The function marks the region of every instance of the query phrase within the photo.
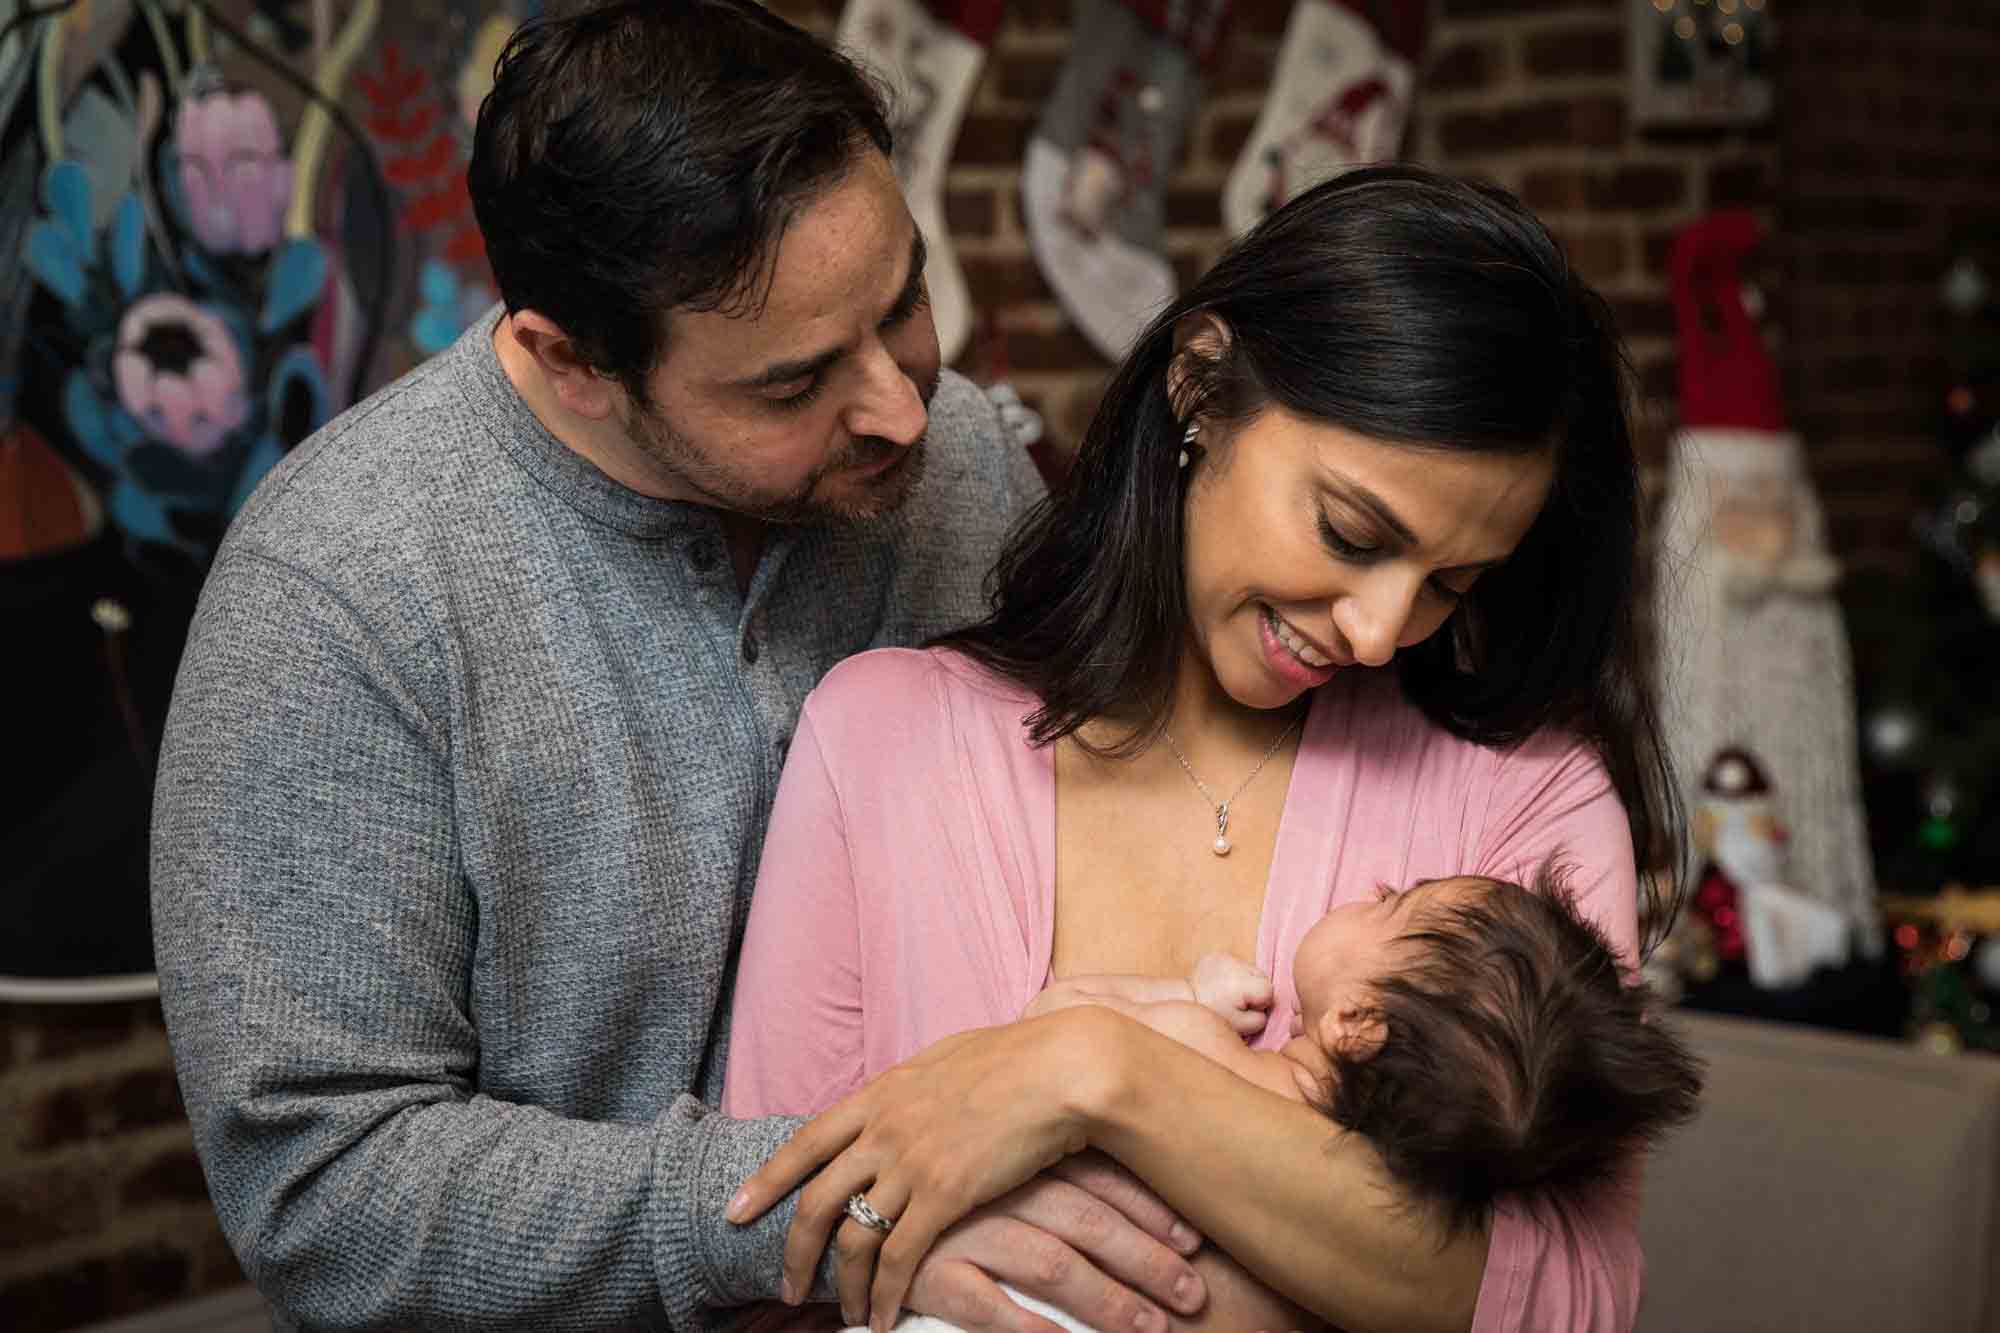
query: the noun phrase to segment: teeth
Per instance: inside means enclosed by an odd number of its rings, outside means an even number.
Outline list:
[[[1272,611],[1267,610],[1267,619],[1276,636],[1295,655],[1308,665],[1317,668],[1323,668],[1332,664],[1331,660],[1298,635]]]

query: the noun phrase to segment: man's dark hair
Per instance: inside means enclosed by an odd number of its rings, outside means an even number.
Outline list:
[[[565,16],[531,21],[514,34],[498,59],[493,89],[481,106],[468,173],[469,190],[502,298],[509,312],[534,309],[558,324],[590,366],[617,379],[639,404],[647,403],[643,377],[661,358],[670,310],[752,310],[763,298],[780,239],[793,217],[846,174],[862,151],[892,149],[880,93],[852,63],[819,40],[749,0],[626,0],[565,10]]]
[[[1183,502],[1193,469],[1177,467],[1186,415],[1201,414],[1203,449],[1270,407],[1419,451],[1553,456],[1554,479],[1542,510],[1510,558],[1482,575],[1438,633],[1396,653],[1393,665],[1405,697],[1448,733],[1496,749],[1556,727],[1594,744],[1627,811],[1649,899],[1641,916],[1648,946],[1667,932],[1685,889],[1683,822],[1638,634],[1641,476],[1627,411],[1629,373],[1607,304],[1572,271],[1560,246],[1531,212],[1503,190],[1400,165],[1352,170],[1306,192],[1266,218],[1146,328],[1109,383],[1064,486],[1023,524],[997,565],[993,615],[945,642],[1031,690],[1043,704],[1029,722],[1037,744],[1071,735],[1093,717],[1129,723],[1123,754],[1149,744],[1164,724],[1185,635]],[[1168,401],[1176,324],[1199,312],[1214,315],[1230,334],[1219,356],[1188,356],[1184,402]]]
[[[1390,1172],[1442,1218],[1448,1235],[1483,1225],[1502,1194],[1540,1199],[1562,1211],[1582,1193],[1614,1182],[1628,1159],[1695,1114],[1702,1085],[1700,1064],[1652,1010],[1650,988],[1626,977],[1605,935],[1582,915],[1553,863],[1543,866],[1531,891],[1495,880],[1486,892],[1458,900],[1412,903],[1412,927],[1401,936],[1409,962],[1371,984],[1373,999],[1361,1016],[1381,1023],[1386,1034],[1378,1050],[1331,1050],[1333,1074],[1319,1109],[1375,1146]]]

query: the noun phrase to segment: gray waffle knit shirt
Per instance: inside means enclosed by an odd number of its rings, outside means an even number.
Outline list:
[[[737,1185],[795,1129],[796,1120],[731,1121],[717,1113],[732,965],[777,777],[802,698],[833,663],[867,647],[913,643],[973,618],[1003,535],[1042,487],[979,390],[948,372],[932,405],[928,471],[904,511],[880,524],[782,531],[739,596],[715,512],[626,491],[552,438],[513,391],[490,345],[496,310],[445,353],[341,416],[281,462],[232,526],[205,588],[183,661],[162,752],[153,826],[153,905],[163,1003],[196,1140],[224,1227],[253,1279],[288,1320],[309,1328],[590,1329],[711,1325],[719,1308],[775,1295],[789,1205],[755,1228],[730,1228],[720,1212]]]

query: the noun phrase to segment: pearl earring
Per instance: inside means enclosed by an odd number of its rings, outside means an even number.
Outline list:
[[[1184,471],[1189,465],[1190,457],[1188,447],[1196,442],[1199,431],[1199,422],[1190,421],[1186,428],[1183,438],[1183,447],[1178,454],[1178,467]]]

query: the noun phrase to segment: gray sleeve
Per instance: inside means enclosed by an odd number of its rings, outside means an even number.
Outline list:
[[[795,1120],[730,1121],[683,1096],[650,1124],[582,1122],[476,1093],[479,1035],[467,998],[477,913],[457,866],[446,732],[379,641],[337,596],[297,571],[240,549],[215,570],[192,629],[161,754],[153,823],[153,907],[162,996],[183,1091],[224,1230],[260,1290],[303,1328],[589,1329],[708,1325],[710,1309],[775,1294],[789,1204],[753,1228],[729,1228],[720,1212],[736,1186],[795,1128]]]

